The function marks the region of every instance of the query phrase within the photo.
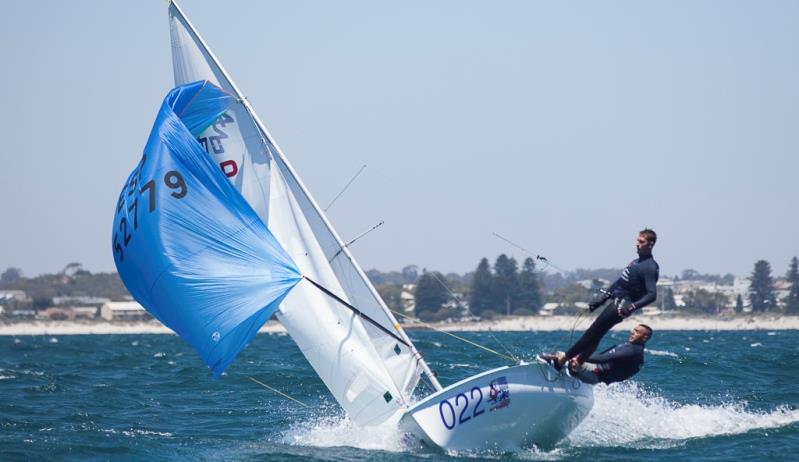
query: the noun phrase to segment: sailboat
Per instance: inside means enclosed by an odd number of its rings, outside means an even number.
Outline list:
[[[418,442],[449,450],[514,450],[530,446],[549,447],[565,437],[590,411],[593,401],[591,387],[558,372],[541,362],[504,367],[479,374],[444,388],[400,324],[392,314],[245,97],[175,1],[171,1],[169,14],[175,87],[165,98],[142,158],[123,188],[116,208],[112,244],[118,271],[133,296],[151,313],[195,347],[217,378],[274,313],[351,421],[365,427],[394,422]],[[414,393],[423,374],[434,392],[420,401]]]

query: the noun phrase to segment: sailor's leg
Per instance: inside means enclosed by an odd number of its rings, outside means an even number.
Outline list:
[[[582,364],[587,361],[590,357],[596,350],[599,344],[598,341],[586,346],[584,350],[576,356],[578,362]]]
[[[610,303],[594,321],[591,325],[585,332],[566,353],[567,360],[590,350],[591,354],[595,350],[603,336],[616,324],[622,321],[622,318],[618,315],[615,303]],[[590,354],[582,357],[587,359]]]
[[[600,369],[596,364],[588,363],[583,363],[574,370],[572,372],[573,375],[583,382],[590,384],[595,384],[599,382],[599,378],[598,374]]]

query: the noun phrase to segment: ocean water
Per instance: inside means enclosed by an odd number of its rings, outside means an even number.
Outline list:
[[[586,461],[663,460],[799,460],[799,331],[738,331],[732,332],[658,331],[648,346],[645,368],[631,382],[595,387],[595,405],[590,415],[566,440],[548,452],[532,450],[515,453],[451,454],[409,446],[393,427],[364,430],[351,425],[287,335],[259,335],[217,382],[192,349],[174,335],[19,336],[0,339],[0,460],[246,460],[327,461],[582,460]],[[408,332],[445,384],[507,362],[443,334],[426,331]],[[473,341],[528,359],[535,353],[568,346],[570,332],[487,332],[461,334]],[[283,398],[253,382],[251,376],[302,401],[307,407]],[[611,333],[605,342],[624,341],[624,333]]]

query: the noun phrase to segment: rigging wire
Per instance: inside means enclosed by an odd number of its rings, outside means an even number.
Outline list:
[[[495,232],[491,232],[494,236],[502,240],[516,248],[524,252],[538,260],[545,263],[546,265],[555,269],[565,274],[567,271],[559,267],[554,264],[547,258],[539,254],[537,254],[513,242],[499,234]]]
[[[448,335],[478,348],[503,358],[514,361],[518,361],[516,358],[502,353],[485,346],[452,333],[435,327],[416,318],[406,315],[403,313],[390,309],[391,312],[401,317],[415,322],[434,331]]]
[[[271,391],[283,397],[301,405],[304,407],[309,407],[308,405],[297,399],[292,397],[287,394],[276,389],[248,375],[247,378],[254,382]]]
[[[347,242],[342,246],[339,249],[327,262],[330,263],[347,248],[352,244],[366,235],[383,225],[386,221],[382,220],[381,221],[367,230],[358,235],[354,238]]]
[[[349,181],[335,197],[331,201],[323,210],[327,212],[328,210],[336,201],[349,187],[367,166],[368,165],[364,164]]]
[[[496,232],[491,232],[494,236],[504,241],[514,247],[524,252],[533,257],[537,260],[542,262],[545,266],[538,271],[543,272],[546,268],[550,267],[566,275],[567,271],[551,262],[548,258],[533,252],[519,245]],[[571,343],[575,329],[586,311],[580,310],[580,311],[571,328],[568,335],[568,342]],[[561,344],[566,335],[564,334],[554,345]],[[599,291],[604,293],[604,290],[600,289]]]
[[[463,304],[459,298],[448,286],[445,281],[441,280],[435,272],[430,273],[445,289],[461,308],[468,312],[471,316],[476,317],[476,316],[468,307]],[[499,344],[500,344],[510,356],[514,362],[519,362],[519,360],[507,347],[504,343],[498,340],[492,331],[488,331],[490,336]]]

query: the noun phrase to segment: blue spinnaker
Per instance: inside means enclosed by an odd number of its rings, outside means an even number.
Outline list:
[[[177,87],[169,92],[160,109],[140,162],[130,175],[119,197],[114,220],[112,246],[117,269],[128,290],[145,309],[193,346],[218,377],[255,335],[291,289],[301,278],[298,268],[246,201],[229,181],[195,138],[236,102],[234,98],[206,80]]]

